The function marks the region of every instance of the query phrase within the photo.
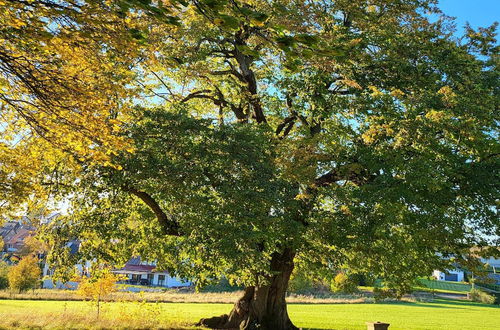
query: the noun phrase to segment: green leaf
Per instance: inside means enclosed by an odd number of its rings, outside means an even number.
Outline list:
[[[341,57],[346,55],[345,50],[344,50],[337,48],[327,48],[325,49],[321,49],[317,50],[317,53],[322,56],[326,56]]]
[[[204,5],[215,11],[218,11],[224,9],[228,2],[227,0],[201,0],[200,2]]]
[[[181,19],[179,17],[175,16],[167,16],[166,15],[165,22],[172,25],[181,26]]]
[[[302,62],[300,59],[296,58],[288,58],[284,64],[284,66],[285,68],[292,72],[298,72],[303,63]]]
[[[239,51],[245,55],[250,56],[257,58],[260,56],[259,52],[245,45],[237,45],[236,47]]]
[[[214,19],[214,23],[224,28],[235,30],[238,30],[240,27],[240,21],[235,17],[229,15],[221,14],[218,18]]]
[[[294,38],[289,36],[280,36],[282,37],[278,37],[275,39],[278,45],[278,47],[286,52],[290,51],[291,48],[295,46],[296,42]]]
[[[319,38],[317,36],[309,34],[297,34],[299,35],[295,36],[295,40],[300,43],[308,46],[312,46],[318,43],[319,42]]]
[[[142,31],[136,28],[133,28],[129,29],[129,32],[132,37],[133,38],[139,41],[142,41],[146,39]]]

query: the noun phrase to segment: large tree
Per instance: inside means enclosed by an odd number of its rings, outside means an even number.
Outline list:
[[[244,294],[228,315],[201,320],[199,324],[215,328],[295,329],[286,311],[285,294],[296,261],[313,273],[342,269],[383,278],[388,287],[404,290],[415,277],[449,265],[448,255],[458,257],[470,246],[498,246],[498,50],[495,37],[496,26],[477,30],[467,28],[465,37],[455,40],[452,20],[439,14],[432,0],[351,1],[216,1],[132,1],[82,2],[74,17],[89,10],[95,15],[77,22],[75,26],[92,27],[99,19],[116,17],[123,25],[115,39],[102,37],[98,31],[85,41],[101,46],[84,48],[106,63],[117,63],[131,78],[119,85],[100,78],[98,99],[111,98],[112,102],[74,104],[76,115],[92,114],[88,132],[99,137],[83,147],[72,140],[61,147],[58,136],[51,137],[48,144],[63,149],[78,166],[78,170],[61,165],[44,173],[42,181],[52,187],[52,193],[71,199],[71,215],[53,223],[54,261],[70,254],[59,253],[67,238],[77,237],[83,242],[79,257],[119,262],[138,254],[158,261],[158,267],[195,280],[201,285],[222,276],[245,286]],[[114,129],[100,131],[94,124],[103,121],[103,128],[110,127],[108,112],[126,114]],[[118,101],[124,96],[121,88],[134,91],[130,106],[122,107]],[[75,137],[87,132],[79,127],[65,126]],[[109,68],[94,67],[95,72],[108,78]],[[21,111],[9,103],[12,114]],[[136,49],[122,55],[123,47]],[[93,155],[102,149],[106,158]],[[86,87],[96,83],[89,78]],[[66,123],[63,117],[53,121]]]

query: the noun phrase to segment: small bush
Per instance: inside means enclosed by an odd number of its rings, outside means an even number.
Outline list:
[[[358,292],[357,283],[357,282],[350,278],[345,274],[345,273],[341,272],[336,275],[331,284],[331,289],[333,292],[350,293],[354,293]]]
[[[119,276],[114,274],[108,269],[103,269],[98,272],[93,273],[91,277],[83,276],[78,279],[79,284],[76,293],[81,296],[89,299],[93,299],[96,304],[98,318],[100,314],[101,300],[112,293],[116,291],[116,283],[123,278]]]
[[[387,299],[392,299],[394,298],[401,299],[396,296],[398,296],[394,289],[391,289],[383,287],[374,287],[373,294],[374,292],[374,300],[378,302]]]
[[[0,260],[0,290],[3,289],[7,288],[9,285],[8,278],[9,266],[6,264],[8,263],[2,262]]]
[[[289,292],[298,293],[303,293],[301,294],[307,293],[313,291],[314,287],[314,281],[302,272],[297,271],[292,274],[292,275],[289,282],[289,286],[288,290]]]
[[[496,300],[496,297],[486,292],[480,290],[474,289],[469,292],[469,296],[472,301],[478,302],[486,304],[494,304]]]
[[[215,293],[226,292],[232,292],[242,290],[243,288],[242,286],[232,285],[231,284],[224,276],[223,278],[221,278],[219,282],[214,284],[208,285],[202,288],[201,292],[211,292]]]
[[[331,280],[325,277],[321,277],[320,275],[316,274],[312,275],[310,271],[297,267],[292,274],[289,282],[288,291],[290,293],[304,295],[322,296],[330,294],[330,284]]]

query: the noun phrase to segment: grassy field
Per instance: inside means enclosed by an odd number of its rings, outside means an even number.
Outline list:
[[[231,308],[232,304],[202,303],[165,303],[113,302],[105,303],[99,320],[96,319],[95,309],[88,302],[76,301],[56,301],[0,300],[0,328],[20,328],[35,327],[58,328],[180,328],[193,328],[191,325],[201,318],[227,313]],[[390,330],[407,330],[412,329],[441,330],[452,329],[489,330],[498,329],[500,322],[500,307],[467,302],[441,299],[426,303],[414,302],[369,304],[365,303],[353,304],[289,304],[290,316],[297,326],[307,329],[366,329],[365,322],[378,320],[391,323]]]
[[[433,290],[437,292],[459,292],[464,293],[469,292],[472,288],[470,284],[454,282],[442,281],[431,280],[423,279],[419,279],[419,281],[423,287]]]
[[[442,281],[432,280],[422,278],[418,280],[420,284],[419,286],[414,286],[413,289],[414,292],[419,292],[442,293],[457,293],[464,294],[470,291],[472,288],[470,284],[457,282]],[[374,288],[373,286],[358,286],[359,289],[364,291],[373,292]]]

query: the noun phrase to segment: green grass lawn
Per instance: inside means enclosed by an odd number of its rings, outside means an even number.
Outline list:
[[[413,287],[413,291],[421,291],[439,293],[459,293],[463,294],[469,292],[472,288],[470,284],[464,283],[444,281],[430,280],[422,278],[423,279],[419,279],[420,285]],[[372,286],[359,286],[359,290],[374,292],[374,287]]]
[[[289,313],[295,324],[300,327],[314,329],[366,329],[365,321],[382,321],[391,323],[390,330],[427,329],[491,330],[500,328],[500,307],[461,301],[439,299],[429,303],[419,303],[339,304],[289,304]],[[202,318],[226,313],[232,308],[232,304],[150,303],[116,302],[104,304],[101,319],[97,322],[94,308],[88,302],[76,301],[42,301],[0,300],[0,327],[31,327],[35,326],[59,328],[74,327],[104,327],[109,328],[132,327],[158,327],[173,328],[186,327]]]
[[[453,292],[464,293],[469,292],[472,288],[470,284],[454,282],[444,281],[440,281],[423,279],[419,279],[419,281],[425,288],[432,289],[438,292]]]

